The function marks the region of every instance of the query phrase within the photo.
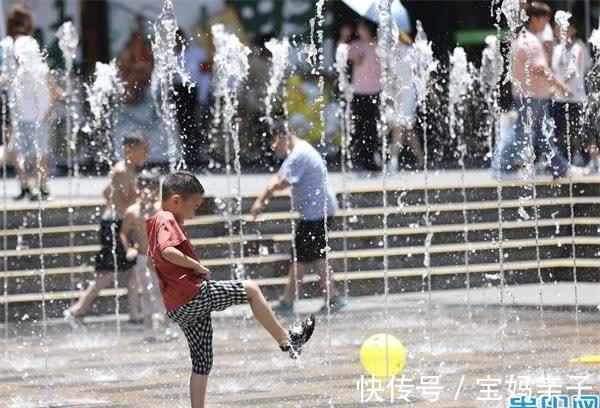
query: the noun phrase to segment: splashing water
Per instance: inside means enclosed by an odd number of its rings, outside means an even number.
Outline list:
[[[497,20],[498,22],[503,14],[506,19],[509,31],[509,38],[516,38],[517,34],[517,30],[522,24],[528,20],[526,13],[521,7],[521,0],[503,0],[501,5],[497,12]],[[505,84],[511,82],[512,78],[512,59],[509,54],[507,57],[508,66],[507,71],[504,81]],[[498,25],[498,30],[500,29]]]
[[[265,98],[265,117],[270,126],[272,123],[273,106],[274,102],[279,102],[279,97],[289,61],[290,44],[287,38],[280,40],[273,38],[266,43],[265,47],[270,51],[272,56],[271,61],[271,65],[269,77],[269,81]]]
[[[275,103],[281,104],[285,113],[285,128],[288,129],[287,117],[286,90],[284,83],[285,75],[289,65],[290,42],[285,36],[281,41],[274,38],[268,41],[265,46],[271,53],[271,63],[269,81],[264,101],[265,105],[265,119],[270,127],[273,123],[273,107]],[[293,275],[295,284],[294,299],[296,305],[299,298],[298,271],[297,250],[295,240],[291,239],[291,246]],[[293,214],[293,210],[295,206],[293,195],[289,194],[290,206],[290,223],[292,238],[296,233],[296,222]],[[288,154],[290,150],[289,142],[291,138],[288,138]],[[297,308],[294,310],[298,313]]]
[[[558,10],[555,14],[555,21],[559,28],[560,32],[560,36],[559,40],[562,45],[565,45],[567,38],[566,38],[569,25],[569,20],[572,16],[571,12],[567,12],[562,10]]]
[[[578,282],[577,271],[577,260],[575,240],[576,229],[575,222],[575,215],[573,197],[573,177],[570,172],[568,176],[569,181],[568,188],[569,187],[571,232],[571,253],[574,287],[576,332],[575,337],[575,349],[580,353],[579,335],[580,337],[579,322],[579,306],[577,282]],[[564,53],[561,57],[567,59],[568,69],[577,73],[576,62],[569,54],[567,50],[567,33],[569,26],[569,20],[572,16],[571,13],[562,10],[558,10],[555,14],[555,21],[559,27],[560,35],[560,50]],[[569,104],[564,104],[565,114],[565,134],[567,149],[567,162],[572,163],[571,138],[571,125]],[[590,41],[593,45],[592,38],[598,35],[593,31]],[[554,135],[549,135],[545,137],[551,137]]]
[[[389,270],[388,247],[388,212],[387,179],[388,174],[387,163],[387,146],[388,128],[385,114],[389,104],[394,105],[394,101],[398,99],[398,94],[390,94],[388,90],[393,82],[388,74],[390,63],[389,59],[391,55],[399,54],[398,45],[398,29],[391,16],[391,0],[381,0],[378,4],[379,21],[377,55],[379,59],[381,67],[381,84],[382,88],[380,106],[380,115],[381,121],[378,127],[380,138],[382,142],[382,156],[383,160],[382,189],[383,221],[382,219],[383,261],[384,285],[384,316],[386,324],[386,331],[389,331],[389,307],[388,303],[389,287],[389,279],[388,274]],[[388,353],[388,346],[387,335],[385,338],[386,374],[388,371],[389,364]]]
[[[3,234],[3,271],[4,275],[3,282],[4,318],[3,316],[4,328],[4,337],[5,343],[4,352],[5,358],[8,354],[9,328],[8,279],[7,273],[8,269],[8,239],[7,234]],[[14,60],[12,56],[12,39],[8,37],[0,42],[0,46],[3,56],[1,70],[2,74],[11,77],[15,67]],[[10,102],[14,100],[12,89],[9,87],[8,92],[0,94],[1,107],[2,111],[2,146],[8,146],[8,138],[9,136],[7,123],[8,119],[8,106]],[[7,232],[8,220],[7,169],[7,161],[2,159],[2,172],[3,184],[2,188],[3,204],[3,211],[2,220],[3,230]]]
[[[413,44],[414,54],[413,66],[412,67],[418,106],[421,114],[417,116],[422,128],[423,133],[424,173],[424,202],[425,206],[424,223],[427,230],[427,236],[424,245],[424,263],[425,269],[422,278],[422,290],[427,289],[428,297],[427,303],[428,311],[428,325],[431,326],[431,283],[430,252],[431,242],[433,235],[431,228],[428,183],[428,156],[427,119],[426,121],[427,108],[426,101],[429,90],[429,84],[432,73],[437,69],[438,63],[433,55],[432,44],[428,41],[425,33],[423,30],[421,22],[417,19],[417,33]],[[424,336],[428,341],[430,351],[432,348],[432,340],[425,327],[424,332]]]
[[[124,91],[123,84],[119,77],[116,62],[113,60],[108,64],[97,62],[95,66],[94,81],[90,84],[85,84],[87,98],[92,116],[92,121],[88,125],[88,131],[92,128],[96,130],[102,129],[113,124],[114,106],[115,99],[119,100]]]
[[[501,152],[499,146],[494,153],[493,140],[497,140],[500,133],[500,107],[498,101],[500,84],[504,70],[504,61],[501,53],[499,41],[501,29],[500,22],[502,11],[499,5],[500,0],[493,0],[491,7],[491,14],[496,16],[496,36],[487,36],[485,40],[486,46],[481,57],[480,79],[483,89],[483,93],[488,104],[488,154],[492,163],[491,170],[495,172],[496,180],[496,204],[498,208],[498,235],[497,239],[498,253],[498,267],[500,308],[500,353],[503,359],[505,350],[504,339],[506,327],[505,296],[506,279],[504,268],[504,232],[502,202],[502,184],[500,180],[500,157]],[[501,393],[505,396],[504,378],[506,377],[506,369],[503,368],[501,383]]]
[[[503,0],[500,9],[501,14],[505,17],[509,30],[513,32],[517,30],[517,29],[523,22],[527,21],[528,17],[526,16],[525,11],[521,9],[521,0]]]
[[[114,60],[108,64],[96,62],[94,79],[91,85],[85,84],[87,99],[92,117],[90,122],[84,128],[90,133],[94,132],[96,139],[93,143],[106,147],[98,151],[99,161],[108,164],[112,169],[113,159],[113,153],[115,149],[113,138],[111,132],[114,127],[116,119],[116,108],[124,92],[124,86],[118,75],[118,69]],[[113,275],[113,289],[118,290],[117,234],[115,223],[111,223],[111,232],[112,245],[111,252],[114,266]],[[119,296],[117,291],[115,295],[115,310],[117,334],[120,337],[121,330],[120,319]],[[117,212],[114,203],[114,189],[112,187],[107,201],[113,215]],[[112,171],[108,178],[112,180]]]
[[[238,279],[243,279],[245,275],[243,259],[244,255],[244,245],[241,186],[241,170],[240,157],[239,124],[235,117],[238,105],[238,91],[248,75],[248,56],[251,52],[249,48],[242,44],[238,37],[233,34],[226,32],[223,25],[218,24],[211,28],[215,48],[214,65],[214,89],[215,97],[221,100],[222,106],[218,123],[222,125],[225,138],[227,175],[229,176],[230,170],[229,144],[231,139],[234,147],[234,167],[237,182],[235,190],[237,199],[237,212],[239,219],[240,255],[240,261],[235,270]],[[231,211],[228,211],[228,217],[231,217]],[[230,235],[234,233],[231,226]]]
[[[503,71],[503,63],[504,61],[500,53],[498,41],[496,36],[490,35],[485,38],[486,46],[482,53],[480,72],[480,76],[481,76],[485,94],[491,98],[491,94],[494,92],[495,86],[499,81]]]
[[[589,43],[593,45],[596,49],[600,49],[600,29],[594,29],[591,34],[589,39],[588,40]]]
[[[154,60],[154,68],[152,76],[152,95],[160,117],[165,125],[167,135],[167,152],[171,170],[179,169],[186,166],[183,157],[177,164],[179,147],[176,135],[177,127],[175,112],[175,106],[171,99],[174,81],[177,75],[184,86],[193,87],[189,73],[185,69],[183,63],[183,56],[185,52],[185,46],[182,47],[180,55],[176,54],[178,24],[175,15],[172,0],[164,0],[161,13],[152,25],[154,36],[152,43],[152,49]],[[187,135],[182,135],[184,141]]]
[[[432,44],[427,38],[421,23],[418,19],[416,24],[417,32],[413,46],[414,50],[413,73],[415,83],[417,99],[420,105],[424,103],[427,97],[430,88],[428,88],[431,75],[438,67],[438,62],[433,55]]]
[[[451,65],[449,77],[449,101],[451,120],[454,115],[454,123],[451,122],[450,132],[452,138],[457,138],[456,129],[453,129],[452,123],[456,126],[462,126],[462,124],[457,121],[463,122],[462,118],[457,116],[453,109],[464,109],[464,107],[460,106],[463,99],[471,88],[473,80],[472,73],[472,69],[467,61],[466,53],[462,47],[456,47],[450,57],[450,63]]]
[[[310,30],[310,44],[306,44],[302,51],[306,54],[306,61],[311,68],[311,74],[318,74],[319,66],[322,62],[322,54],[323,32],[322,27],[324,19],[323,10],[325,0],[317,0],[316,5],[316,16],[309,20]],[[317,35],[317,38],[315,42],[315,31]]]
[[[473,74],[474,68],[467,61],[466,53],[462,47],[456,47],[450,58],[451,65],[449,79],[449,128],[451,139],[457,139],[457,146],[459,154],[459,163],[461,170],[461,192],[463,199],[463,206],[462,210],[463,220],[463,236],[465,248],[464,253],[464,261],[465,267],[467,292],[466,299],[469,319],[472,318],[470,299],[470,272],[469,249],[468,245],[469,241],[469,231],[467,209],[467,197],[465,185],[465,175],[466,171],[465,160],[467,148],[464,138],[465,127],[464,125],[465,105],[466,99],[471,92],[474,79]]]
[[[62,24],[57,31],[56,36],[58,40],[59,47],[63,53],[63,57],[65,58],[65,63],[68,68],[72,68],[73,62],[76,56],[76,53],[79,42],[78,34],[75,27],[72,22],[69,21]]]
[[[334,67],[338,73],[338,88],[340,92],[340,108],[342,113],[341,130],[341,158],[340,156],[342,179],[342,208],[343,212],[342,223],[343,235],[343,248],[344,294],[347,298],[349,289],[348,280],[348,259],[347,255],[348,247],[347,233],[348,229],[348,216],[347,212],[349,208],[347,185],[347,170],[350,158],[349,155],[349,147],[352,131],[351,108],[351,103],[353,95],[353,90],[349,80],[348,65],[348,58],[349,46],[341,42],[336,49],[335,63]]]
[[[486,157],[492,164],[492,170],[496,164],[493,156],[494,152],[493,141],[496,139],[494,135],[497,125],[496,119],[500,114],[498,107],[498,98],[497,85],[501,78],[504,68],[504,60],[501,54],[497,36],[490,35],[485,38],[486,47],[482,53],[481,64],[479,74],[479,81],[482,86],[484,100],[487,105],[487,116],[486,121],[487,127],[486,131],[487,137],[488,152]]]
[[[79,165],[77,160],[73,161],[73,156],[76,151],[76,143],[79,130],[79,117],[77,111],[77,102],[73,84],[73,64],[79,42],[79,37],[74,25],[70,22],[66,22],[57,29],[56,37],[65,60],[66,80],[65,102],[67,111],[66,120],[66,143],[68,178],[68,191],[69,203],[68,214],[69,236],[69,247],[73,249],[75,237],[73,230],[74,220],[73,221],[74,211],[72,204],[74,194],[74,179],[78,179],[79,175]],[[72,270],[75,266],[75,256],[72,250],[69,255],[69,265]],[[72,292],[75,288],[75,276],[72,271],[70,274],[71,288]]]
[[[34,122],[33,131],[36,135],[34,139],[34,146],[36,161],[38,191],[44,187],[45,180],[42,175],[42,154],[39,144],[41,128],[51,103],[50,89],[48,83],[50,72],[36,40],[29,36],[21,36],[14,41],[14,57],[17,63],[14,77],[11,85],[14,91],[14,97],[17,102],[14,107],[15,113],[14,117],[15,121],[14,131],[17,138],[21,136],[19,122]],[[46,293],[46,276],[43,233],[43,221],[42,216],[43,206],[42,195],[38,193],[38,205],[37,212],[40,272],[40,287],[42,294],[42,332],[40,338],[40,346],[44,355],[44,369],[46,400],[49,396],[50,386],[48,364],[47,328]],[[26,105],[32,106],[32,112],[26,112]]]

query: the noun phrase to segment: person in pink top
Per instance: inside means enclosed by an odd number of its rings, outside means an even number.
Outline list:
[[[500,171],[505,174],[517,170],[528,162],[530,146],[539,159],[549,159],[545,164],[547,170],[555,178],[560,178],[568,175],[581,173],[582,169],[571,166],[559,150],[554,141],[550,110],[550,100],[554,92],[570,96],[570,90],[561,80],[556,77],[550,68],[541,41],[536,35],[544,29],[552,14],[549,6],[540,2],[532,2],[524,7],[528,17],[526,25],[520,29],[512,44],[512,92],[515,108],[519,115],[512,138],[506,142],[501,152],[500,161]]]
[[[350,151],[354,168],[358,170],[375,171],[380,170],[374,156],[379,144],[377,125],[380,118],[381,67],[377,53],[377,25],[369,20],[361,19],[357,26],[358,39],[350,42],[348,57],[352,64],[352,76],[351,83],[353,91],[351,106],[353,121],[353,130]],[[340,42],[348,42],[352,35],[352,29],[345,25],[340,32]]]
[[[287,330],[277,320],[257,284],[251,281],[233,280],[216,281],[211,279],[211,271],[202,265],[183,227],[184,220],[192,218],[203,201],[204,189],[198,179],[191,173],[179,171],[167,176],[162,185],[162,197],[161,210],[146,220],[146,229],[148,241],[148,257],[147,266],[156,273],[168,317],[179,325],[188,341],[192,362],[192,372],[190,380],[190,394],[192,408],[204,408],[207,383],[213,360],[211,312],[223,310],[235,304],[249,303],[255,318],[277,342],[281,350],[289,352],[290,358],[296,358],[313,333],[315,321],[313,316],[303,321],[300,327]]]

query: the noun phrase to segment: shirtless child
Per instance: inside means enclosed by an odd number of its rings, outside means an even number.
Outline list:
[[[132,269],[135,263],[127,260],[125,247],[120,239],[119,233],[126,210],[137,200],[136,182],[137,170],[146,162],[148,151],[148,146],[144,135],[139,132],[131,132],[124,137],[124,159],[114,164],[109,173],[109,181],[103,191],[103,195],[106,201],[105,210],[100,223],[99,234],[101,249],[95,258],[96,280],[90,284],[76,303],[62,312],[66,321],[76,327],[76,320],[84,315],[93,301],[97,298],[99,291],[107,287],[112,283],[115,272],[128,272],[128,285],[129,289],[128,302],[130,310],[130,320],[137,320],[136,311],[139,315],[139,303],[135,273]]]
[[[152,342],[156,340],[153,324],[153,314],[164,316],[166,313],[156,276],[153,271],[147,268],[147,260],[148,242],[145,224],[146,219],[155,215],[160,209],[160,180],[158,172],[144,170],[137,177],[138,198],[135,203],[127,208],[120,233],[123,244],[126,248],[126,259],[131,262],[135,261],[134,269],[136,274],[138,286],[142,288],[142,308],[145,342]],[[172,323],[164,330],[168,340],[177,338],[178,334]]]

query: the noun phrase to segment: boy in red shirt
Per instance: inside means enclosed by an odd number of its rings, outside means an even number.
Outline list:
[[[192,408],[203,408],[208,377],[212,364],[212,330],[210,312],[223,310],[235,304],[249,303],[255,317],[276,341],[282,351],[288,351],[291,358],[297,358],[303,346],[310,338],[314,329],[314,315],[302,322],[301,326],[288,331],[277,320],[256,282],[239,280],[219,281],[210,280],[211,272],[201,264],[183,228],[183,220],[192,218],[203,201],[204,188],[193,174],[181,170],[166,177],[162,186],[162,210],[145,221],[148,239],[148,266],[156,272],[168,317],[179,324],[186,337],[190,350],[193,370],[190,380],[190,389]]]

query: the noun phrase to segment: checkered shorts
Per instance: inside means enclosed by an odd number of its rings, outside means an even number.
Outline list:
[[[233,305],[247,303],[247,298],[245,289],[241,280],[217,281],[204,281],[201,288],[195,296],[185,304],[173,310],[167,312],[167,316],[179,325],[184,333],[188,342],[192,363],[192,373],[208,375],[211,369],[213,360],[211,312],[224,310]]]

